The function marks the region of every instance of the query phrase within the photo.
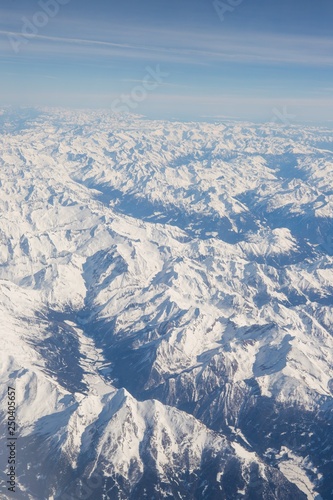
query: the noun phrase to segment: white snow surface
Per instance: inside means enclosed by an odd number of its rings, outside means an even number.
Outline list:
[[[155,451],[154,459],[160,478],[167,478],[169,467],[186,454],[188,471],[196,471],[207,448],[213,453],[220,449],[239,457],[245,468],[250,461],[258,462],[264,475],[265,466],[254,452],[208,428],[201,420],[176,407],[183,389],[194,402],[227,384],[227,400],[238,411],[237,395],[251,378],[257,382],[261,395],[313,412],[332,397],[333,340],[332,335],[333,246],[331,234],[319,234],[316,243],[292,225],[308,226],[312,220],[331,220],[333,213],[333,153],[315,148],[322,131],[314,127],[302,129],[265,125],[222,123],[176,123],[145,120],[136,116],[121,117],[104,112],[42,110],[19,130],[2,130],[0,137],[0,216],[1,404],[5,412],[7,385],[16,386],[20,436],[41,434],[66,456],[74,470],[80,457],[93,446],[96,452],[88,467],[91,472],[102,464],[106,475],[120,474],[130,481],[136,481],[131,472],[135,463],[137,476],[144,470],[141,448],[149,430]],[[167,404],[149,397],[142,402],[120,385],[112,363],[84,327],[102,322],[112,325],[112,339],[133,339],[132,352],[145,348],[148,356],[140,361],[148,373],[142,390],[155,391],[168,380]],[[82,371],[82,385],[65,383],[47,364],[46,347],[52,336],[48,312],[65,316],[55,320],[61,336],[71,335],[79,353],[71,359]],[[282,474],[312,498],[314,485],[307,480],[302,461],[293,458],[278,465]],[[279,213],[279,224],[269,222],[271,214]],[[287,165],[281,171],[277,159]],[[61,372],[66,377],[66,364]]]

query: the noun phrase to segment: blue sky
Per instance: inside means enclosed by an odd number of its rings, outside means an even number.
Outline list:
[[[206,119],[225,118],[264,121],[333,123],[333,2],[328,0],[220,0],[216,3],[212,0],[121,0],[38,0],[9,0],[0,7],[0,63],[1,67],[0,104],[85,107],[126,110],[156,118],[177,119]]]

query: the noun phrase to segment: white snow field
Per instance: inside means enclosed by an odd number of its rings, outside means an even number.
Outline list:
[[[320,128],[228,122],[218,123],[187,123],[147,120],[139,116],[119,116],[105,111],[21,110],[2,109],[0,117],[0,190],[1,431],[3,444],[7,438],[7,386],[16,388],[18,434],[15,496],[8,492],[5,476],[8,468],[6,447],[2,445],[0,497],[37,500],[54,499],[210,499],[333,499],[333,368],[333,149],[333,130]]]

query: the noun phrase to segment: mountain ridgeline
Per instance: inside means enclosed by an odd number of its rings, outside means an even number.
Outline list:
[[[0,497],[22,500],[68,499],[157,500],[178,498],[185,500],[293,500],[333,498],[333,335],[333,174],[332,131],[318,128],[246,123],[175,123],[100,112],[38,109],[13,112],[4,109],[0,122],[0,215],[1,402],[2,439],[6,439],[7,386],[15,387],[18,425],[16,494],[12,496],[3,482]],[[2,471],[7,472],[6,457],[2,457]]]

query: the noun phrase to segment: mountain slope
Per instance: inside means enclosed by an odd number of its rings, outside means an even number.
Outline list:
[[[122,118],[105,113],[38,110],[35,115],[25,114],[16,129],[14,116],[4,113],[1,132],[0,305],[3,318],[1,380],[3,408],[5,413],[7,384],[15,382],[20,430],[18,457],[19,498],[82,498],[84,488],[92,498],[270,498],[331,498],[332,434],[332,255],[332,152],[318,147],[332,138],[330,131],[247,124],[187,124],[147,121],[135,116]]]

